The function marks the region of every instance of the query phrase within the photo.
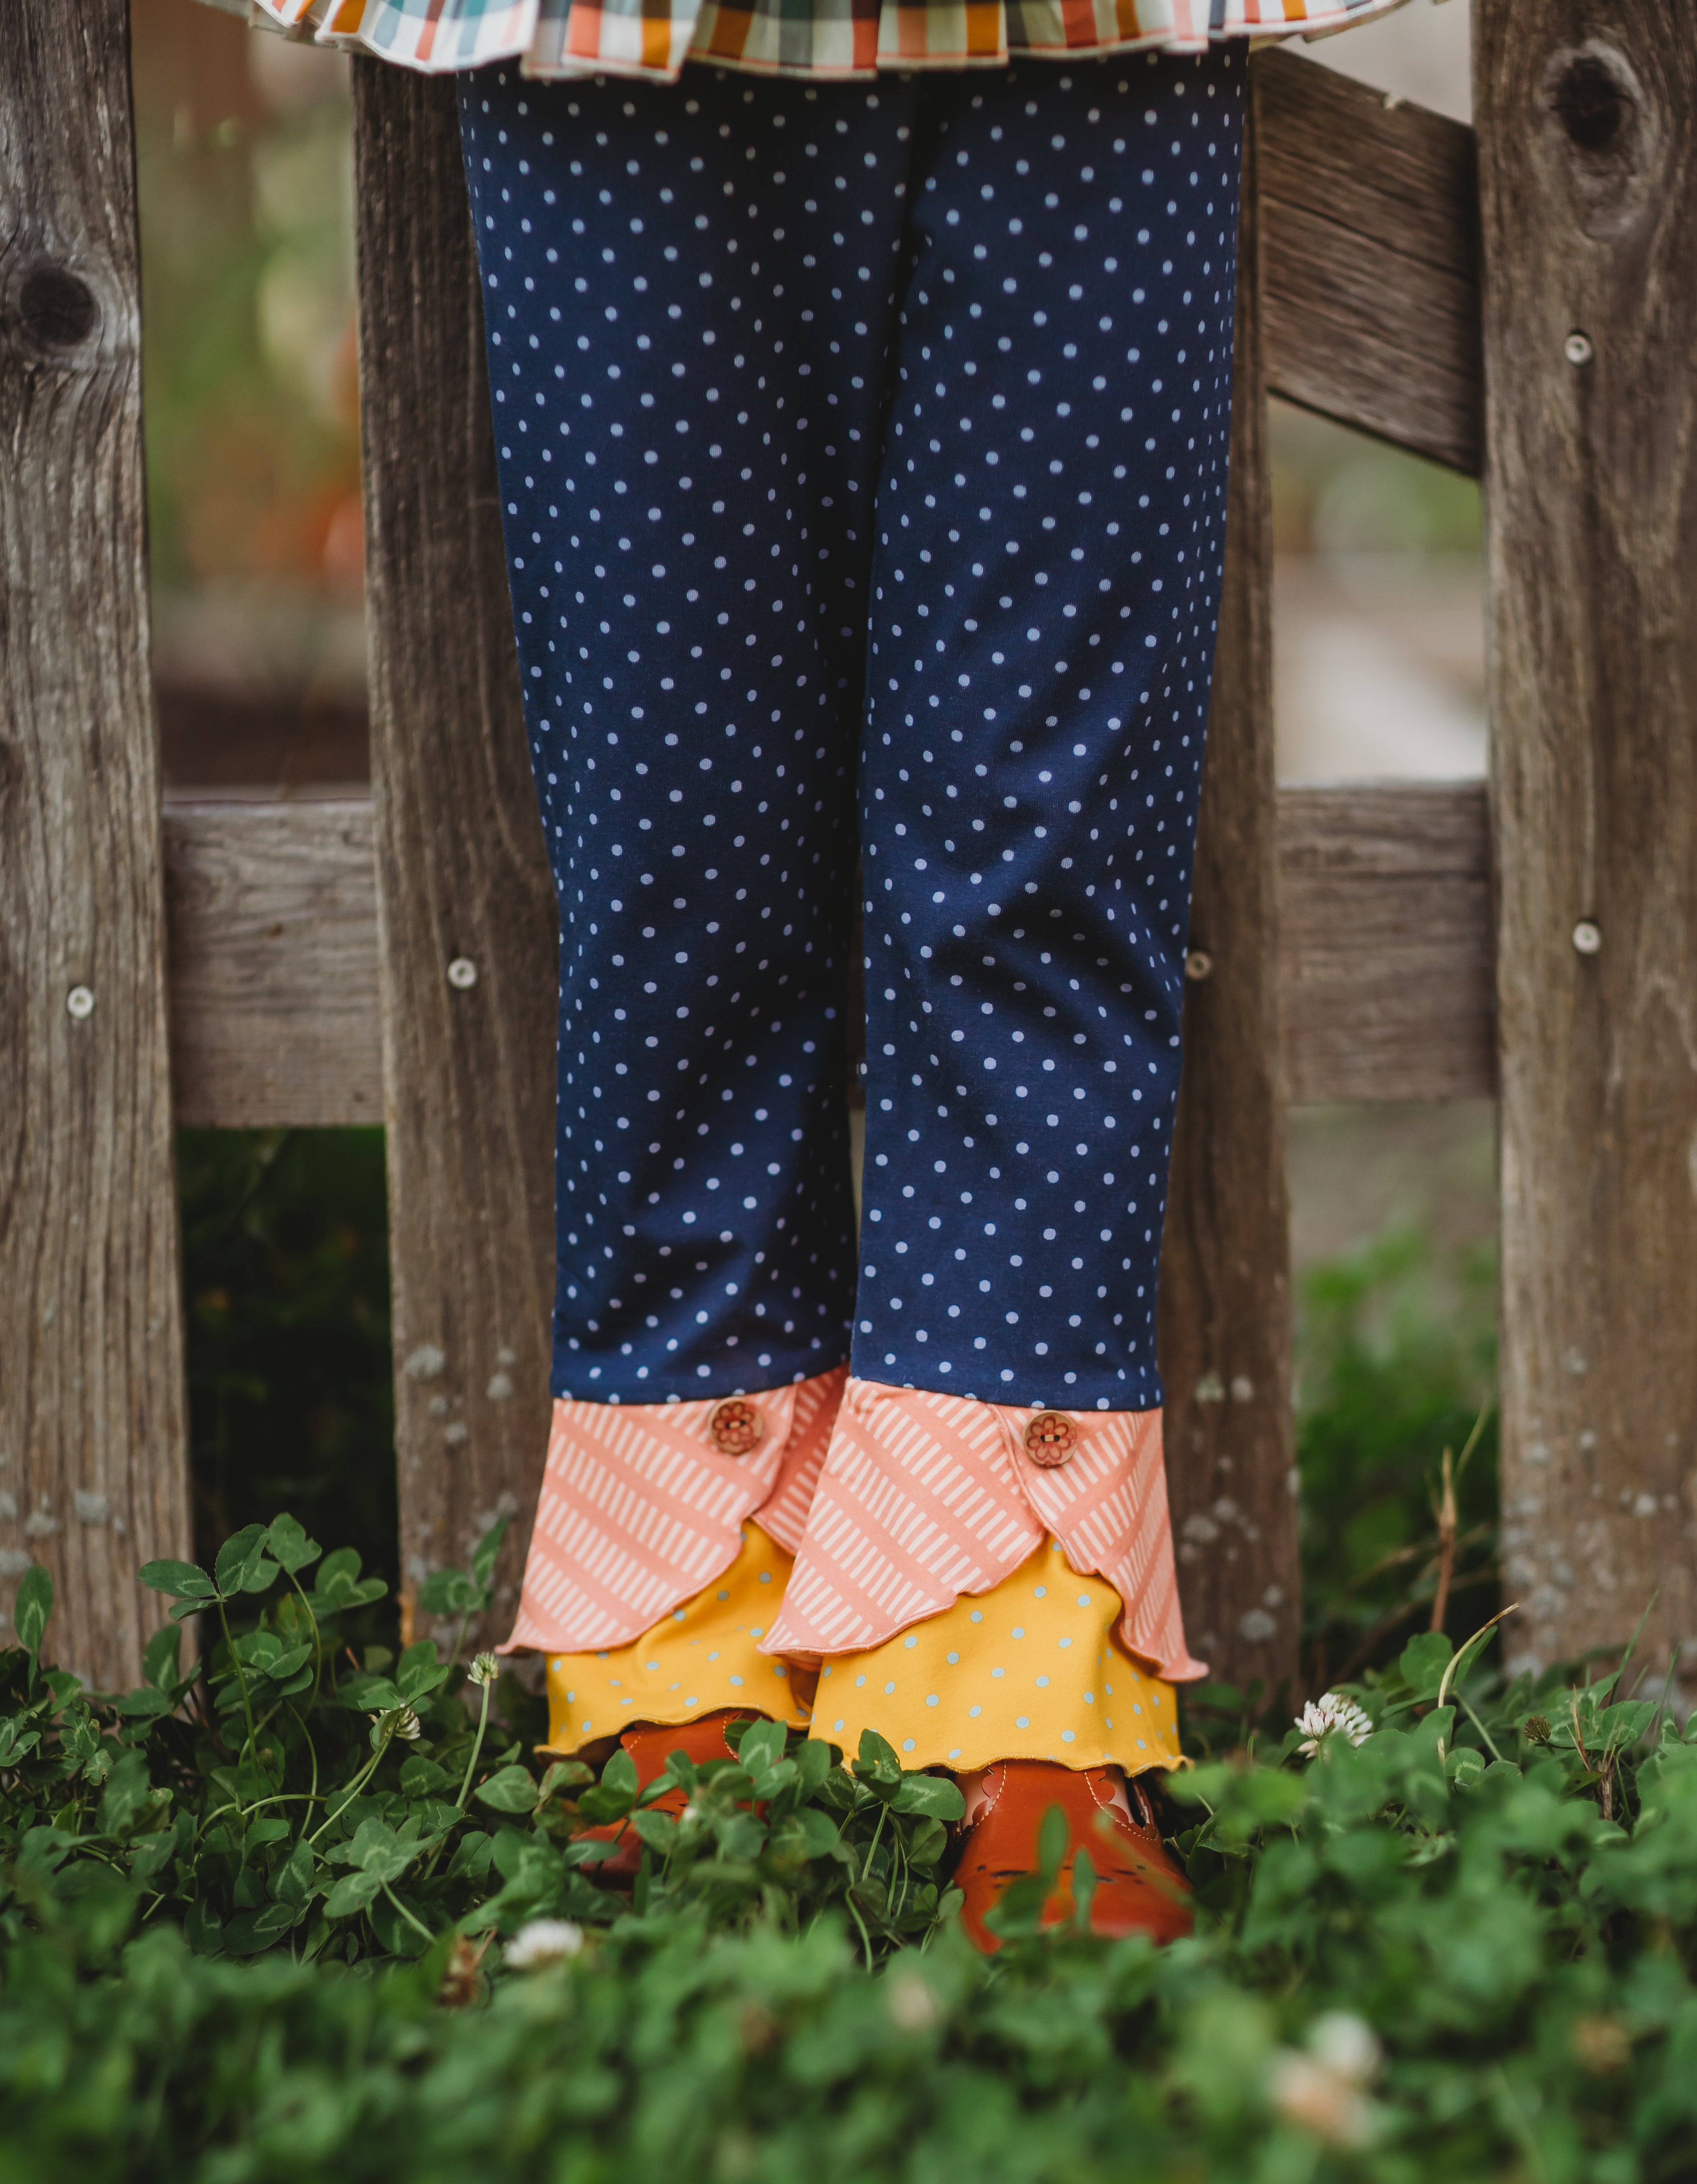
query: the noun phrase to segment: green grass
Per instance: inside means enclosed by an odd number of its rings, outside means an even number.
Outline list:
[[[1490,1256],[1475,1250],[1444,1257],[1419,1230],[1395,1228],[1360,1252],[1313,1269],[1302,1283],[1298,1364],[1305,1687],[1313,1693],[1395,1658],[1410,1634],[1429,1624],[1437,1588],[1438,1507],[1443,1451],[1471,1451],[1457,1483],[1457,1546],[1444,1628],[1458,1645],[1501,1606],[1496,1568],[1495,1268]]]
[[[721,2184],[1675,2184],[1697,2170],[1697,1743],[1631,1668],[1588,1684],[1580,1668],[1505,1684],[1491,1637],[1459,1649],[1432,1621],[1438,1460],[1470,1433],[1491,1386],[1490,1270],[1394,1236],[1306,1281],[1301,1337],[1307,1673],[1346,1684],[1362,1718],[1305,1753],[1304,1733],[1266,1708],[1254,1741],[1173,1779],[1164,1824],[1195,1890],[1196,1936],[1165,1951],[1038,1925],[1048,1879],[1017,1884],[1001,1912],[1002,1953],[980,1958],[953,1921],[954,1791],[869,1738],[856,1756],[759,1724],[715,1769],[678,1769],[692,1808],[682,1823],[648,1809],[622,1756],[602,1771],[536,1758],[537,1702],[490,1662],[393,1646],[382,1580],[270,1511],[286,1484],[335,1512],[340,1486],[391,1568],[380,1144],[351,1133],[314,1139],[185,1140],[201,1513],[260,1511],[196,1568],[157,1566],[150,1580],[203,1631],[199,1660],[166,1623],[139,1691],[106,1700],[39,1666],[49,1591],[39,1575],[19,1593],[17,1647],[0,1656],[0,2184],[645,2184],[675,2178]],[[1454,1628],[1489,1612],[1493,1443],[1487,1426],[1463,1479]],[[589,1826],[613,1824],[643,1846],[633,1891],[599,1886]],[[432,1580],[437,1623],[485,1602],[492,1541],[474,1568]]]
[[[1297,1728],[1172,1780],[1166,1826],[1195,1889],[1196,1935],[1165,1950],[1038,1924],[1062,1844],[1046,1823],[1039,1871],[1004,1899],[998,1957],[976,1957],[953,1923],[948,1831],[960,1795],[867,1737],[852,1768],[832,1748],[754,1724],[733,1758],[698,1772],[678,1757],[685,1819],[644,1809],[628,1759],[539,1767],[513,1690],[492,1715],[492,1666],[352,1641],[371,1584],[284,1518],[227,1541],[211,1572],[156,1565],[149,1579],[208,1625],[205,1668],[180,1663],[175,1629],[149,1649],[147,1685],[112,1702],[39,1666],[50,1591],[40,1574],[19,1593],[17,1647],[0,1655],[0,2184],[350,2184],[642,2183],[671,2176],[775,2184],[1308,2184],[1311,2181],[1674,2184],[1697,2164],[1697,1741],[1623,1679],[1501,1682],[1431,1632],[1353,1688],[1362,1717],[1307,1753]],[[587,1825],[634,1830],[643,1860],[629,1897],[596,1885]],[[477,1607],[487,1568],[443,1579],[438,1608]]]
[[[198,1553],[208,1560],[229,1535],[287,1507],[309,1529],[351,1547],[392,1587],[398,1578],[384,1146],[380,1129],[249,1133],[184,1131],[179,1139],[179,1182],[183,1223],[192,1450]]]

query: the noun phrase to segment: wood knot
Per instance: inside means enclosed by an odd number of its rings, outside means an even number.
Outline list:
[[[94,333],[99,323],[99,306],[94,292],[81,277],[61,265],[40,262],[25,270],[17,290],[15,309],[19,328],[31,345],[42,354],[60,354],[82,346]]]
[[[1544,103],[1553,142],[1575,192],[1585,230],[1599,237],[1629,226],[1648,203],[1654,190],[1663,134],[1657,109],[1625,55],[1609,44],[1595,40],[1552,55],[1544,81]]]
[[[1560,69],[1550,97],[1551,108],[1571,141],[1579,150],[1590,154],[1605,153],[1620,148],[1636,118],[1636,104],[1629,86],[1610,64],[1612,57],[1594,49],[1569,54]]]

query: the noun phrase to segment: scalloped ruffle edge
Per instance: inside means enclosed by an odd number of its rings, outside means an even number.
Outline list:
[[[999,65],[1018,55],[1065,59],[1146,52],[1199,53],[1217,39],[1266,40],[1328,36],[1389,14],[1406,0],[821,0],[798,21],[786,0],[672,0],[666,14],[650,13],[643,0],[204,0],[265,29],[430,73],[449,73],[508,59],[539,81],[620,74],[675,80],[686,59],[756,72],[843,79],[873,76],[881,70]]]

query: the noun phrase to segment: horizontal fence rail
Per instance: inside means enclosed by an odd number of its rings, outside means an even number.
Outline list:
[[[177,1117],[185,1125],[242,1128],[381,1123],[383,1113],[377,911],[370,800],[242,804],[166,800],[165,847],[172,1065]]]
[[[1258,191],[1264,237],[1260,268],[1266,371],[1269,391],[1472,476],[1483,465],[1483,370],[1479,264],[1477,142],[1472,128],[1378,94],[1289,54],[1266,54],[1255,64]]]
[[[382,1121],[379,954],[372,814],[369,800],[264,804],[168,800],[165,827],[172,1058],[178,1119],[189,1125],[233,1128],[338,1125]],[[1282,917],[1280,972],[1284,1065],[1294,1101],[1441,1100],[1491,1095],[1494,1042],[1488,826],[1483,783],[1283,789],[1277,799],[1277,833]]]

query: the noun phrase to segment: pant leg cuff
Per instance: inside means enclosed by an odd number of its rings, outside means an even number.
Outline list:
[[[1196,1680],[1209,1672],[1185,1645],[1166,1487],[1160,1412],[1043,1412],[850,1379],[829,1440],[782,1610],[762,1649],[805,1660],[871,1647],[949,1607],[963,1594],[985,1594],[1018,1568],[1047,1535],[1057,1539],[1075,1569],[1105,1577],[1125,1602],[1119,1631],[1128,1651],[1169,1681]]]
[[[732,1404],[714,1399],[657,1405],[609,1404],[558,1398],[516,1623],[500,1652],[587,1652],[629,1643],[729,1568],[741,1550],[744,1521],[755,1516],[787,1552],[803,1535],[813,1483],[818,1477],[848,1374],[843,1367],[806,1381],[733,1400],[738,1416],[726,1419]],[[752,1412],[758,1421],[759,1438],[737,1454]]]

